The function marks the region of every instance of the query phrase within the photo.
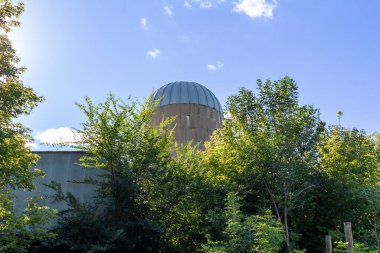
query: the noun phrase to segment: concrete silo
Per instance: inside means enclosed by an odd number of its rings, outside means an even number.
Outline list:
[[[213,131],[221,126],[222,114],[222,109],[218,100],[210,90],[200,84],[192,82],[173,82],[162,87],[155,92],[153,99],[155,101],[161,98],[155,113],[152,119],[153,124],[158,125],[163,118],[172,116],[176,116],[175,125],[175,137],[178,142],[184,144],[191,140],[195,143],[199,143],[202,150],[204,141],[208,140]],[[36,181],[36,190],[30,192],[20,190],[14,191],[17,198],[15,202],[15,207],[20,210],[26,206],[25,198],[42,195],[47,196],[54,194],[52,190],[44,185],[52,180],[61,184],[63,193],[70,192],[82,201],[92,201],[95,188],[90,185],[73,183],[69,180],[81,181],[88,177],[97,178],[97,174],[101,173],[101,170],[83,170],[79,164],[79,158],[88,154],[82,151],[41,151],[33,153],[40,155],[40,159],[37,166],[46,172],[46,178]],[[66,209],[67,205],[63,202],[51,204],[51,199],[45,199],[39,203],[45,205],[49,205],[60,210]]]
[[[221,126],[222,116],[222,108],[216,96],[208,89],[202,85],[194,82],[177,81],[164,85],[155,92],[153,96],[153,101],[161,99],[157,106],[155,114],[152,119],[153,125],[158,125],[164,117],[176,116],[175,125],[175,137],[178,142],[184,144],[191,140],[196,144],[208,140],[213,131]],[[204,145],[200,145],[201,149]]]

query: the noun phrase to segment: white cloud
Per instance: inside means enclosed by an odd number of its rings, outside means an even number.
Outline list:
[[[189,2],[185,1],[184,3],[184,7],[189,8],[193,7],[192,6]]]
[[[216,66],[215,66],[211,64],[209,64],[208,66],[207,64],[207,69],[211,71],[213,71],[217,69]]]
[[[225,2],[225,0],[190,0],[190,2],[195,4],[199,5],[200,8],[209,8],[216,7],[216,6]],[[185,4],[187,3],[186,1]]]
[[[211,64],[207,65],[207,69],[210,71],[213,71],[222,69],[224,65],[221,61],[217,61],[217,63],[215,65]]]
[[[27,142],[25,145],[25,147],[33,148],[34,149],[38,149],[39,147],[37,143],[31,142]]]
[[[277,7],[277,1],[275,0],[238,0],[238,2],[233,4],[235,4],[233,11],[238,12],[242,12],[252,18],[266,17],[271,18],[269,17],[273,17],[273,9]]]
[[[147,27],[147,19],[145,18],[141,18],[140,21],[141,28],[146,29]]]
[[[170,16],[173,14],[173,7],[169,6],[164,6],[164,10],[167,15]]]
[[[156,48],[151,51],[148,51],[146,54],[151,57],[154,58],[158,57],[160,54],[161,53],[159,49]]]
[[[51,128],[46,130],[42,132],[37,132],[35,139],[43,143],[52,145],[57,144],[72,144],[80,140],[80,135],[73,130],[67,127],[62,127],[58,128]]]

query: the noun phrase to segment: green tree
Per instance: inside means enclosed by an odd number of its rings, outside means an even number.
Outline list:
[[[259,210],[264,207],[271,208],[284,227],[284,235],[287,251],[290,252],[292,238],[296,241],[297,231],[295,227],[291,236],[291,221],[296,215],[296,211],[303,212],[302,208],[307,208],[310,201],[306,196],[316,186],[313,179],[316,169],[317,155],[318,157],[317,146],[321,133],[324,129],[324,124],[319,118],[319,111],[311,106],[299,106],[297,84],[289,77],[285,77],[272,83],[269,79],[264,83],[258,79],[258,96],[246,89],[242,88],[237,95],[228,97],[227,110],[231,116],[224,124],[224,128],[217,132],[206,146],[204,160],[209,170],[209,179],[220,186],[227,185],[232,189],[238,192],[244,198],[243,205],[244,209],[250,212]]]
[[[164,121],[160,127],[155,128],[149,123],[154,110],[147,104],[140,106],[134,101],[122,102],[111,94],[107,98],[105,102],[94,105],[90,99],[86,97],[84,104],[77,104],[86,117],[86,121],[77,132],[80,137],[75,147],[85,151],[89,154],[80,159],[82,166],[91,169],[98,169],[102,172],[98,178],[87,178],[83,183],[95,184],[97,191],[96,197],[93,204],[80,203],[70,194],[64,196],[59,190],[59,185],[53,185],[58,191],[59,199],[68,201],[71,209],[63,212],[56,231],[61,236],[57,243],[69,248],[81,250],[86,252],[101,249],[134,252],[155,252],[164,246],[160,239],[163,232],[163,227],[156,216],[159,210],[161,196],[156,186],[161,178],[168,173],[167,169],[171,161],[171,155],[173,151],[172,134],[164,128],[170,120]],[[82,233],[87,229],[92,232],[86,234]],[[86,236],[91,233],[97,236]]]
[[[360,131],[356,129],[346,129],[342,127],[334,126],[328,131],[326,133],[319,146],[320,159],[321,163],[321,168],[329,177],[349,184],[367,186],[374,186],[380,182],[380,174],[379,165],[380,151],[376,145],[376,143],[372,136],[367,135],[364,131]]]
[[[240,200],[236,193],[229,193],[226,200],[225,214],[226,216],[226,227],[224,231],[224,241],[215,241],[209,240],[203,248],[204,252],[214,253],[219,252],[242,253],[246,252],[265,253],[275,253],[280,250],[283,239],[283,229],[281,223],[271,215],[271,211],[266,210],[264,214],[247,216],[243,215],[241,212]]]
[[[57,184],[50,185],[57,190],[58,199],[68,201],[70,209],[62,212],[56,231],[60,235],[58,240],[54,243],[54,247],[61,246],[82,251],[100,250],[138,252],[179,252],[194,252],[197,246],[205,242],[205,232],[208,228],[206,214],[213,199],[209,199],[210,189],[204,184],[197,150],[190,145],[180,147],[173,141],[173,131],[167,127],[174,120],[170,118],[153,127],[151,121],[155,106],[148,101],[141,105],[134,101],[122,102],[110,94],[104,103],[95,104],[87,97],[84,104],[77,104],[87,118],[77,133],[81,140],[74,146],[85,151],[89,154],[81,158],[81,165],[89,169],[95,168],[102,171],[99,178],[86,178],[83,183],[94,184],[97,188],[97,194],[94,203],[80,203],[70,193],[64,195]]]
[[[8,34],[14,26],[18,26],[19,23],[16,18],[22,13],[24,8],[22,3],[13,6],[10,1],[2,1],[0,4],[0,26],[1,30],[0,39],[0,115],[0,147],[1,157],[0,164],[1,168],[0,175],[0,187],[25,188],[29,189],[33,188],[32,180],[37,174],[30,171],[30,165],[37,161],[38,157],[30,152],[29,148],[25,147],[28,141],[31,141],[30,131],[21,124],[14,122],[14,119],[23,114],[29,114],[38,103],[42,101],[42,97],[36,95],[32,88],[25,86],[19,77],[26,69],[19,66],[19,59],[8,38]]]
[[[161,201],[159,218],[161,222],[166,227],[164,237],[170,244],[175,249],[174,252],[197,252],[206,241],[206,234],[217,235],[223,228],[223,218],[215,214],[223,210],[223,194],[216,188],[205,181],[205,172],[200,157],[200,152],[190,144],[177,148],[172,158],[172,163],[168,174],[160,180],[157,191],[161,194]]]
[[[22,214],[18,214],[20,210],[15,210],[13,206],[13,196],[11,190],[18,189],[23,189],[30,190],[34,189],[33,179],[44,174],[38,169],[31,171],[30,168],[36,163],[38,156],[31,153],[30,148],[26,147],[27,143],[32,141],[29,130],[20,123],[15,122],[16,118],[21,115],[29,114],[31,111],[43,98],[37,95],[32,88],[25,86],[20,78],[21,74],[25,71],[25,67],[19,66],[19,60],[8,36],[13,27],[21,25],[17,19],[25,9],[23,3],[13,4],[9,0],[0,1],[0,246],[1,252],[24,252],[32,241],[40,239],[49,234],[40,226],[46,223],[53,216],[53,211],[45,207],[39,207],[36,203],[36,199],[31,199]]]
[[[380,152],[377,142],[376,136],[367,135],[364,131],[360,131],[356,129],[347,129],[340,126],[333,126],[326,131],[319,146],[320,162],[320,169],[322,174],[320,191],[316,195],[316,208],[318,219],[319,229],[326,231],[342,231],[342,221],[351,221],[354,226],[355,239],[364,243],[368,246],[375,248],[379,248],[379,233],[378,233],[380,218]],[[339,240],[343,238],[338,237],[334,239]]]
[[[343,115],[343,112],[342,111],[338,111],[337,114],[336,113],[339,123],[339,127],[341,124],[341,119]]]

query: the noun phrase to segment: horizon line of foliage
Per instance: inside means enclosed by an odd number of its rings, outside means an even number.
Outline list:
[[[20,24],[17,18],[23,11],[24,5],[6,0],[0,2],[0,233],[0,252],[119,252],[266,252],[322,252],[324,235],[330,234],[336,243],[336,252],[344,252],[343,222],[352,221],[356,248],[360,252],[380,251],[380,138],[378,134],[369,135],[361,130],[344,128],[340,123],[342,112],[338,113],[339,125],[327,126],[320,118],[319,110],[310,105],[299,105],[297,84],[288,75],[276,81],[257,81],[257,93],[245,88],[228,98],[226,109],[230,117],[223,121],[223,127],[214,132],[204,150],[199,150],[191,144],[180,146],[174,140],[173,118],[166,119],[158,126],[152,126],[151,119],[157,105],[149,100],[142,104],[132,100],[124,102],[110,94],[103,103],[95,104],[86,96],[84,104],[76,104],[87,118],[78,131],[81,140],[73,146],[89,153],[79,161],[86,169],[97,169],[101,172],[97,178],[85,178],[82,183],[96,185],[96,195],[93,202],[81,202],[70,193],[63,192],[59,184],[52,182],[49,186],[56,191],[56,200],[68,202],[69,209],[60,211],[56,225],[48,232],[44,227],[54,215],[54,210],[37,205],[37,199],[30,199],[24,211],[14,209],[12,191],[16,189],[34,190],[33,179],[43,176],[42,170],[32,169],[39,158],[24,145],[32,140],[29,129],[14,121],[18,116],[29,114],[43,99],[21,81],[20,76],[24,71],[7,35],[12,28]]]
[[[27,143],[32,141],[30,130],[20,123],[15,121],[20,115],[29,115],[32,110],[43,100],[43,97],[37,95],[33,89],[23,84],[20,75],[25,72],[26,68],[19,65],[20,61],[12,44],[8,37],[13,28],[20,25],[18,18],[24,10],[24,3],[11,4],[11,1],[5,0],[0,1],[0,252],[6,252],[19,253],[26,252],[32,243],[40,241],[53,235],[43,227],[54,217],[55,211],[46,206],[38,206],[38,198],[32,198],[25,201],[25,210],[15,210],[13,190],[25,190],[30,191],[36,188],[33,183],[34,179],[42,177],[45,174],[37,168],[31,169],[36,163],[38,159],[37,155],[32,153],[30,148],[26,147]]]
[[[330,234],[336,243],[344,239],[342,224],[350,220],[353,224],[356,247],[364,252],[379,249],[380,171],[379,135],[368,135],[363,131],[345,128],[340,125],[326,127],[324,122],[320,120],[318,109],[308,105],[298,105],[298,88],[294,80],[287,76],[277,81],[258,81],[258,93],[242,88],[237,95],[228,97],[227,108],[230,116],[205,144],[205,150],[199,150],[192,145],[178,146],[173,137],[172,118],[165,119],[160,126],[152,127],[151,120],[156,105],[149,100],[142,104],[129,100],[126,104],[110,94],[104,103],[94,105],[89,98],[85,98],[85,104],[77,104],[87,118],[78,132],[82,139],[76,146],[90,154],[81,159],[82,166],[103,171],[98,178],[86,178],[83,183],[92,184],[98,188],[94,203],[80,203],[70,193],[64,194],[56,183],[51,185],[57,192],[57,199],[69,202],[70,208],[62,212],[54,232],[58,234],[58,238],[45,245],[47,249],[61,249],[78,252],[210,252],[315,252],[323,250],[324,236]]]

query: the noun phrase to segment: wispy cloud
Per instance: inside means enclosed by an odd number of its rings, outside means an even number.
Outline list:
[[[273,11],[277,6],[277,1],[275,0],[238,0],[238,2],[233,4],[236,6],[234,7],[233,11],[237,12],[241,12],[244,13],[253,19],[255,18],[266,17],[268,18],[273,17]]]
[[[192,6],[189,2],[185,1],[184,3],[184,7],[189,8],[193,7]]]
[[[40,142],[46,144],[54,145],[55,144],[72,144],[79,141],[80,139],[80,135],[74,131],[74,130],[67,127],[62,127],[58,128],[50,128],[42,132],[37,132],[35,139]]]
[[[164,6],[164,10],[167,15],[170,16],[173,14],[173,7],[169,6]]]
[[[217,63],[215,64],[211,64],[207,65],[207,69],[210,71],[214,71],[222,69],[224,65],[221,61],[217,61]]]
[[[159,56],[161,52],[160,51],[160,50],[156,48],[152,50],[147,52],[146,54],[150,57],[155,58]]]
[[[140,24],[142,29],[147,29],[147,19],[145,18],[141,18],[140,20]]]
[[[209,8],[216,7],[216,6],[225,2],[225,0],[190,0],[185,2],[185,8],[186,6],[187,8],[186,3],[191,6],[190,2],[191,3],[193,3],[197,5],[201,8]]]

